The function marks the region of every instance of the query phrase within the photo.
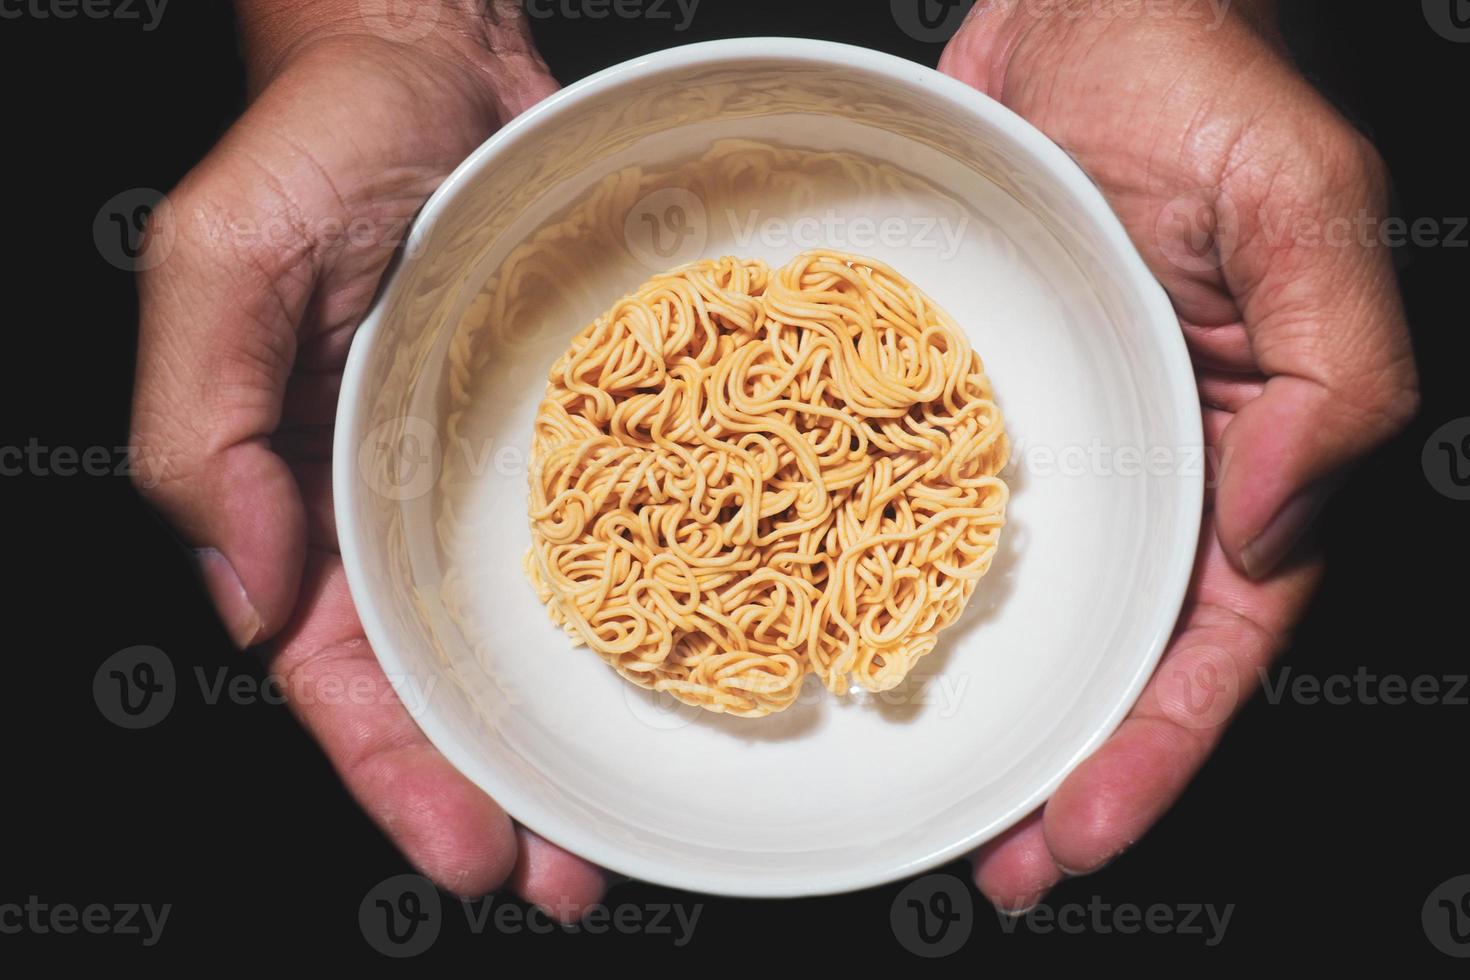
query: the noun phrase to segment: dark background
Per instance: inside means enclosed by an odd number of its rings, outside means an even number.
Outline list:
[[[233,964],[350,964],[377,957],[358,930],[357,907],[370,887],[410,868],[345,795],[320,753],[283,708],[266,704],[202,703],[192,671],[262,678],[254,657],[231,652],[181,549],[120,477],[5,479],[8,654],[0,902],[172,904],[161,943],[144,951],[134,936],[0,935],[0,963],[21,952]],[[1201,936],[1006,933],[976,895],[974,933],[955,961],[1044,971],[1118,955],[1133,967],[1162,961],[1365,966],[1379,954],[1415,975],[1465,970],[1429,945],[1420,912],[1432,889],[1470,870],[1465,814],[1467,691],[1455,705],[1251,703],[1204,772],[1155,831],[1106,871],[1058,886],[1048,903],[1234,904],[1224,943],[1207,950]],[[240,112],[244,88],[229,5],[217,0],[172,3],[154,31],[133,20],[1,19],[6,195],[13,217],[8,252],[3,445],[125,446],[136,330],[133,280],[101,259],[89,232],[102,203],[129,187],[170,188]],[[1457,247],[1402,248],[1396,255],[1422,370],[1424,408],[1413,428],[1362,467],[1324,516],[1330,574],[1285,663],[1296,675],[1385,674],[1446,679],[1465,674],[1466,556],[1469,507],[1434,490],[1420,455],[1435,428],[1470,414],[1464,293],[1470,266],[1466,232]],[[1419,3],[1285,2],[1294,49],[1305,71],[1378,142],[1394,174],[1398,215],[1442,221],[1470,214],[1464,141],[1470,48],[1435,33]],[[465,962],[487,972],[590,955],[619,968],[657,960],[745,968],[807,961],[916,964],[889,929],[889,911],[902,883],[840,897],[775,903],[687,896],[635,882],[616,887],[607,904],[704,903],[692,943],[675,950],[668,935],[473,934],[448,898],[442,935],[418,963]],[[933,65],[942,49],[897,32],[887,4],[704,0],[686,32],[666,21],[539,19],[536,40],[562,83],[643,52],[715,37],[787,33],[857,43]],[[163,648],[187,682],[169,718],[147,731],[124,731],[104,719],[90,695],[94,672],[111,653],[139,643]],[[498,958],[511,949],[537,960]],[[967,866],[943,869],[969,881]]]

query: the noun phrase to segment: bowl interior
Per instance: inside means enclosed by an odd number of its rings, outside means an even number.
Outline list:
[[[1032,809],[1116,724],[1153,668],[1176,615],[1196,543],[1203,475],[1199,415],[1182,343],[1166,301],[1094,189],[1062,153],[1003,109],[929,70],[869,52],[818,43],[758,41],[691,46],[583,82],[512,126],[470,159],[429,204],[409,240],[403,261],[355,343],[338,427],[337,515],[354,595],[379,658],[422,727],[454,763],[533,830],[612,869],[675,886],[732,894],[793,895],[861,887],[915,872],[982,842]],[[553,625],[523,575],[530,428],[550,364],[579,329],[653,273],[699,257],[735,254],[779,263],[819,245],[875,257],[903,272],[957,319],[986,363],[1014,445],[1009,516],[998,557],[962,618],[897,691],[833,698],[812,678],[791,710],[757,721],[716,716],[633,687]]]

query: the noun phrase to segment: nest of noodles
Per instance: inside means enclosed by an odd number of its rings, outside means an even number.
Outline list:
[[[755,718],[789,707],[809,671],[837,694],[856,684],[876,692],[897,686],[962,611],[995,554],[1009,492],[998,474],[1008,460],[1008,440],[981,360],[954,321],[910,282],[880,262],[836,252],[812,250],[773,271],[760,260],[706,259],[654,277],[583,329],[552,367],[534,428],[529,500],[532,538],[525,569],[551,616],[628,680],[713,711]]]

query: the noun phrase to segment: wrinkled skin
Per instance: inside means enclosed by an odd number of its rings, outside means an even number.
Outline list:
[[[555,89],[512,3],[495,3],[471,19],[449,14],[429,36],[408,42],[365,29],[357,1],[240,0],[253,101],[247,111],[153,216],[148,241],[168,243],[167,259],[140,274],[140,339],[132,438],[148,465],[140,489],[198,551],[203,578],[230,635],[240,647],[262,644],[293,708],[365,810],[422,871],[448,890],[470,897],[506,885],[565,920],[601,897],[601,871],[520,828],[431,747],[394,695],[365,640],[345,583],[333,524],[329,468],[331,427],[346,348],[408,219],[456,164],[503,122]],[[1163,664],[1128,721],[1038,812],[976,855],[976,883],[1003,909],[1030,906],[1064,873],[1094,870],[1146,832],[1202,764],[1264,664],[1282,648],[1317,578],[1312,561],[1285,557],[1320,500],[1323,482],[1392,434],[1415,410],[1415,378],[1392,272],[1383,248],[1304,246],[1268,233],[1281,213],[1314,218],[1384,212],[1384,170],[1373,153],[1238,13],[1213,32],[1169,20],[1035,19],[995,4],[979,7],[945,52],[941,68],[1015,108],[1071,152],[1097,179],[1174,301],[1198,368],[1208,437],[1227,461],[1206,521],[1187,610]],[[1184,194],[1194,214],[1230,203],[1240,223],[1220,268],[1182,269],[1170,258],[1210,251],[1168,208]],[[331,685],[372,696],[319,697]]]
[[[1035,4],[980,3],[943,53],[939,69],[992,96],[1037,126],[1070,153],[1096,180],[1173,303],[1195,364],[1211,458],[1218,461],[1187,605],[1163,661],[1138,704],[1116,733],[1068,777],[1047,805],[975,855],[976,885],[1001,908],[1016,911],[1034,905],[1063,875],[1095,871],[1142,836],[1171,805],[1210,754],[1267,663],[1283,649],[1317,582],[1318,563],[1295,547],[1340,472],[1402,428],[1417,409],[1417,381],[1390,255],[1369,233],[1366,244],[1340,219],[1386,215],[1386,173],[1377,153],[1298,74],[1247,4],[1210,30],[1198,4],[1179,4],[1176,16],[1107,16],[1112,5],[1076,6],[1101,13],[1064,17]]]
[[[269,44],[270,65],[252,58],[252,84],[260,93],[215,149],[176,187],[150,224],[150,238],[173,243],[166,260],[140,276],[141,332],[133,424],[135,441],[149,462],[147,496],[201,553],[203,576],[231,636],[241,647],[269,640],[270,670],[359,803],[422,871],[452,892],[471,897],[507,884],[559,918],[573,918],[604,891],[602,872],[512,824],[506,814],[435,751],[397,700],[364,637],[346,586],[333,523],[330,473],[331,425],[348,344],[409,218],[458,163],[507,119],[557,88],[533,51],[508,52],[474,65],[431,43],[400,44],[371,34],[336,33],[282,50]],[[363,692],[350,698],[329,696],[332,690]]]

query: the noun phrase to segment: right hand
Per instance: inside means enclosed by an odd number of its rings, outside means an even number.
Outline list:
[[[160,264],[140,274],[140,334],[132,439],[150,465],[143,492],[196,551],[205,582],[230,636],[241,649],[271,641],[270,669],[302,723],[316,738],[358,802],[415,865],[442,887],[464,896],[483,894],[505,883],[562,919],[602,896],[600,871],[514,825],[504,811],[449,764],[424,736],[395,695],[369,647],[347,590],[334,527],[330,481],[331,436],[341,375],[350,340],[411,217],[453,168],[500,125],[557,88],[531,44],[517,5],[492,5],[488,13],[446,3],[430,36],[409,42],[374,32],[359,3],[240,2],[253,103],[153,214],[148,240],[171,246]]]

